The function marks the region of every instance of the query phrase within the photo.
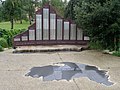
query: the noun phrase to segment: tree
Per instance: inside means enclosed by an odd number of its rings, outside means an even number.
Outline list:
[[[0,9],[0,23],[3,19],[3,17],[2,10],[3,10],[1,6]]]
[[[11,23],[11,29],[13,29],[14,21],[14,20],[17,21],[15,20],[20,20],[21,25],[22,24],[22,20],[25,19],[26,19],[27,15],[28,15],[30,23],[31,25],[31,21],[34,17],[35,11],[35,4],[37,7],[38,3],[38,0],[5,0],[2,6],[3,9],[1,10],[4,12],[2,12],[4,16],[4,19],[7,20],[6,18],[8,18],[8,19]]]
[[[15,13],[19,6],[19,4],[21,0],[6,0],[5,2],[4,0],[3,7],[3,12],[6,18],[7,17],[11,23],[11,29],[13,29],[14,24],[14,20],[16,13]]]
[[[64,12],[67,2],[66,1],[64,2],[61,0],[50,0],[50,4],[53,6],[56,11],[59,11],[57,13],[62,16],[64,17]]]
[[[77,3],[81,1],[77,0],[70,0],[68,4],[65,9],[64,14],[65,18],[69,18],[70,19],[75,20],[75,15],[76,17],[75,12],[75,7],[79,4]]]
[[[67,18],[70,15],[74,15],[75,15],[75,18],[70,17],[77,22],[77,25],[82,27],[84,31],[86,31],[89,36],[91,40],[91,42],[98,43],[104,48],[106,48],[114,50],[118,50],[120,46],[119,45],[118,43],[120,38],[120,0],[78,0],[80,1],[73,7],[76,7],[72,10],[75,11],[75,14],[72,11],[69,15],[70,12],[69,10],[69,12]],[[71,7],[69,3],[67,7]]]
[[[48,0],[42,0],[42,6],[43,6],[50,1]]]
[[[23,5],[25,5],[23,7],[26,12],[26,13],[28,16],[30,24],[31,24],[31,20],[33,19],[35,11],[34,1],[32,0],[25,0]]]

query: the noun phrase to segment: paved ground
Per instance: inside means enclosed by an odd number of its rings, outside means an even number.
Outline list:
[[[120,58],[118,57],[107,55],[96,51],[92,51],[88,50],[89,51],[75,52],[66,52],[48,53],[29,53],[23,54],[25,53],[19,54],[14,54],[13,55],[12,50],[6,50],[8,51],[0,52],[0,90],[120,90]],[[110,87],[108,87],[104,85],[99,84],[84,77],[85,78],[77,78],[68,82],[69,81],[64,80],[58,81],[47,81],[43,82],[42,80],[37,78],[27,77],[25,75],[29,70],[29,69],[33,67],[49,65],[53,63],[59,62],[63,61],[87,64],[91,65],[95,65],[101,68],[102,69],[109,71],[110,79],[112,82],[116,83],[116,84]]]

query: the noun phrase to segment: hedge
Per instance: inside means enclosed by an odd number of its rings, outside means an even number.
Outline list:
[[[8,30],[4,29],[0,29],[0,38],[4,38],[6,41],[8,45],[8,47],[11,47],[12,45],[12,40],[14,36],[25,31],[25,29],[14,29]]]
[[[7,43],[6,39],[2,38],[0,38],[0,46],[4,47],[2,48],[7,48],[8,47],[8,43]]]

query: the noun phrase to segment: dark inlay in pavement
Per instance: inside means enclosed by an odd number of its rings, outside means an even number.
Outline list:
[[[30,71],[30,72],[26,74],[26,76],[30,76],[36,78],[43,77],[44,82],[45,81],[60,80],[64,79],[69,81],[70,80],[76,78],[83,77],[87,77],[91,80],[101,84],[107,85],[108,86],[113,85],[113,83],[109,81],[109,76],[107,75],[107,71],[103,70],[99,70],[97,67],[93,66],[91,66],[83,64],[68,62],[61,62],[51,65],[40,67],[33,67]]]

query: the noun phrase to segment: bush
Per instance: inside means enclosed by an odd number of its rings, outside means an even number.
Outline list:
[[[101,50],[103,49],[103,46],[99,43],[101,42],[97,41],[95,42],[90,42],[89,45],[90,49]]]
[[[12,45],[12,40],[14,36],[25,31],[25,29],[11,29],[13,30],[0,29],[0,38],[4,38],[7,42],[8,46],[11,47]]]
[[[120,58],[120,51],[117,51],[112,54],[115,56],[119,56]]]
[[[0,44],[0,52],[3,51],[3,48]]]
[[[0,46],[4,47],[2,48],[7,48],[8,47],[8,43],[7,42],[4,38],[0,38]]]

